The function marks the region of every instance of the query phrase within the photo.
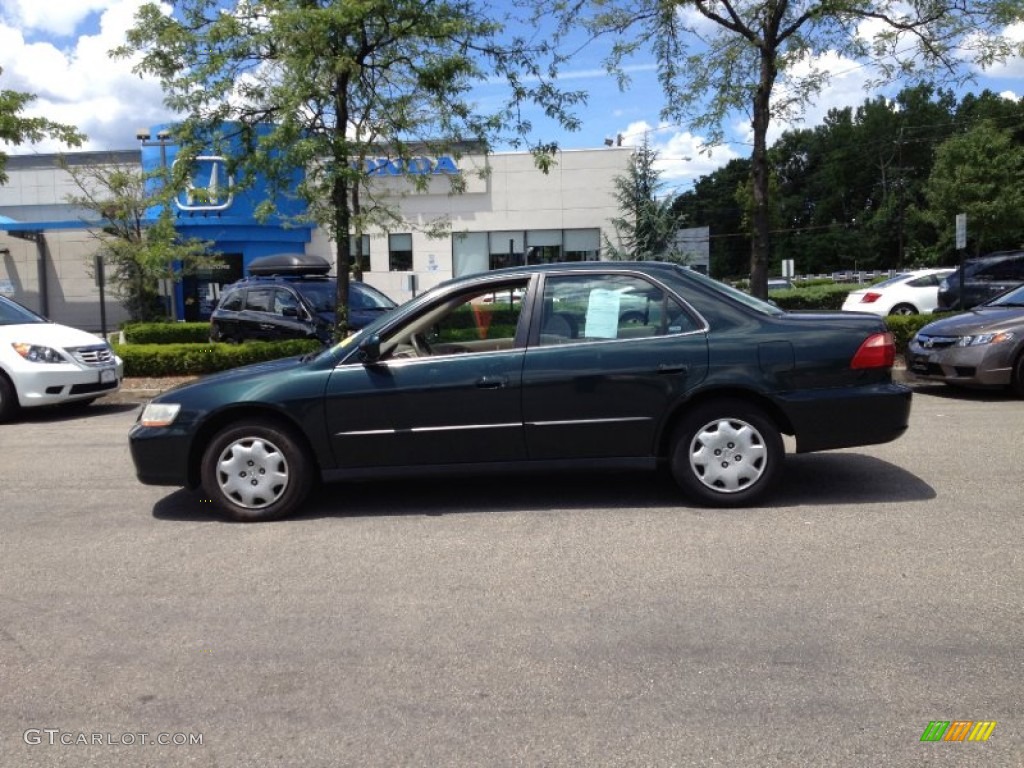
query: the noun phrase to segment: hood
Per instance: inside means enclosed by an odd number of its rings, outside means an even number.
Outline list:
[[[105,340],[97,336],[75,328],[54,323],[26,323],[13,325],[0,325],[0,338],[10,343],[26,343],[57,348],[71,348],[101,345],[106,344]]]
[[[974,335],[995,330],[1001,330],[1013,326],[1024,326],[1024,309],[1017,308],[978,307],[967,312],[938,320],[928,324],[919,331],[919,335],[934,336],[955,336]]]
[[[208,390],[212,387],[225,386],[233,388],[245,386],[250,380],[257,379],[274,372],[283,371],[296,368],[304,364],[303,360],[305,356],[296,356],[257,363],[203,376],[197,380],[179,385],[158,396],[155,400],[163,401],[167,399],[174,400],[176,395],[186,394],[194,388],[202,387]]]

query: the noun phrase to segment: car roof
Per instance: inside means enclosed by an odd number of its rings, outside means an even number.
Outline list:
[[[670,262],[648,261],[588,261],[584,262],[558,262],[507,267],[458,277],[445,281],[440,285],[453,286],[464,283],[475,282],[482,279],[499,281],[504,279],[527,276],[539,273],[556,272],[560,273],[571,272],[585,273],[590,272],[606,272],[610,270],[645,272],[649,274],[676,275],[689,271],[683,266]]]

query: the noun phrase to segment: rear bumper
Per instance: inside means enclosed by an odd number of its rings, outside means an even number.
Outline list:
[[[880,383],[872,385],[836,389],[804,391],[781,396],[777,399],[793,425],[798,453],[885,443],[899,438],[908,428],[913,390],[899,383]]]

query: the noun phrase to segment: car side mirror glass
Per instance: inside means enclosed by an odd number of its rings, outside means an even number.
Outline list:
[[[300,313],[298,308],[294,306],[284,306],[281,313],[285,317],[298,318]]]
[[[359,344],[360,359],[365,364],[373,364],[379,361],[381,356],[381,340],[379,334],[372,334]]]

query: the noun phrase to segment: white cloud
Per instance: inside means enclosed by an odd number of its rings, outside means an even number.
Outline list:
[[[94,13],[106,11],[110,8],[121,4],[121,0],[5,0],[0,15],[0,21],[30,32],[38,31],[42,33],[66,37],[72,36],[82,22]]]
[[[136,129],[171,120],[171,114],[163,105],[163,95],[159,84],[153,80],[140,78],[131,71],[131,61],[110,59],[108,51],[124,42],[126,30],[132,25],[135,12],[144,0],[104,0],[97,32],[79,36],[74,45],[66,49],[58,47],[51,42],[27,40],[21,29],[0,24],[0,66],[3,70],[1,87],[35,94],[37,98],[24,110],[27,116],[40,116],[76,126],[90,138],[84,149],[122,149],[136,146]],[[33,146],[36,152],[51,152],[66,149],[55,142],[46,141]],[[82,6],[94,7],[102,3],[97,0]],[[61,9],[75,2],[55,3]]]
[[[709,146],[702,137],[681,130],[678,126],[663,122],[655,127],[644,121],[638,121],[629,124],[621,133],[623,146],[641,146],[646,139],[649,146],[658,153],[657,168],[661,173],[661,179],[667,187],[676,190],[682,187],[688,187],[701,176],[708,175],[740,155],[727,145]]]

